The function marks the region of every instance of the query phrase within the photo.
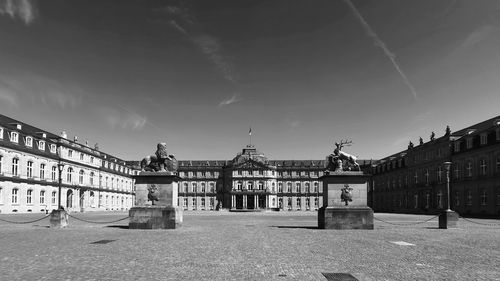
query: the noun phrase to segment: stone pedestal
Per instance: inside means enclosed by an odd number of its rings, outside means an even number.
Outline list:
[[[129,209],[129,229],[174,229],[181,226],[183,218],[183,214],[182,209],[178,207],[178,182],[180,178],[175,174],[168,172],[142,172],[138,175],[134,176],[136,189],[136,207]],[[149,189],[155,189],[156,196],[158,200],[153,202],[148,197]]]
[[[129,210],[129,215],[130,219],[129,224],[129,229],[174,229],[179,228],[182,224],[183,217],[183,213],[182,209],[178,207],[158,206],[145,206],[143,207],[134,207]]]
[[[439,216],[439,227],[440,229],[457,228],[457,224],[459,219],[459,214],[451,210],[444,210]]]
[[[361,172],[340,172],[327,175],[320,178],[323,183],[323,206],[318,211],[318,228],[323,229],[374,229],[373,218],[373,210],[367,206],[367,192],[369,175],[365,175]],[[351,189],[352,201],[346,202],[341,200],[342,189],[347,187]]]
[[[51,214],[50,215],[50,227],[53,228],[64,228],[68,226],[69,222],[69,218],[68,214],[65,210],[59,209],[55,210],[52,210]]]

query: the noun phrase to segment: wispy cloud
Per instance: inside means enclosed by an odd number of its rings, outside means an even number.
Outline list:
[[[0,0],[0,15],[8,15],[12,18],[19,18],[24,21],[24,23],[28,25],[32,23],[35,19],[36,9],[32,1],[30,0]]]
[[[0,98],[7,101],[16,106],[22,102],[30,102],[34,104],[42,104],[49,107],[58,107],[64,109],[71,109],[75,108],[81,104],[85,92],[77,86],[66,83],[64,84],[50,78],[38,75],[38,74],[27,73],[27,74],[14,76],[0,75]]]
[[[118,128],[130,130],[142,130],[148,122],[146,117],[141,115],[134,112],[124,110],[119,110],[115,108],[106,107],[102,107],[102,111],[105,116],[105,119],[110,127],[114,128]],[[122,109],[124,108],[118,106]]]
[[[495,28],[491,25],[484,25],[476,29],[467,36],[463,42],[459,45],[458,49],[461,50],[467,49],[471,47],[472,47],[490,36],[494,29]]]
[[[373,39],[375,46],[379,47],[383,52],[386,57],[390,60],[395,69],[399,74],[411,92],[415,100],[417,99],[417,93],[415,89],[405,74],[400,67],[396,60],[395,54],[391,52],[383,41],[379,37],[360,13],[354,4],[349,0],[343,0],[349,7],[352,11],[355,16],[360,22],[364,29],[367,35]]]
[[[194,45],[198,47],[205,56],[214,66],[217,71],[228,81],[235,82],[235,76],[232,64],[227,59],[223,54],[220,41],[214,36],[202,31],[203,28],[192,14],[186,6],[168,6],[160,10],[163,12],[169,17],[167,22],[176,30],[188,38]]]
[[[237,103],[237,102],[241,101],[241,99],[237,94],[233,94],[232,96],[223,100],[219,103],[219,107],[222,107],[227,106],[231,104]]]

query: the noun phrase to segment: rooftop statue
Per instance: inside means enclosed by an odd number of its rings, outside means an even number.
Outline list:
[[[167,172],[176,173],[178,168],[178,163],[174,155],[168,155],[167,150],[166,143],[159,143],[157,146],[157,150],[154,155],[150,155],[145,157],[141,162],[141,171],[163,172]]]
[[[360,171],[360,166],[356,161],[357,157],[342,151],[343,146],[350,146],[352,143],[352,141],[347,141],[341,140],[340,143],[335,142],[336,147],[332,154],[327,157],[327,165],[326,170],[329,172],[357,171]]]

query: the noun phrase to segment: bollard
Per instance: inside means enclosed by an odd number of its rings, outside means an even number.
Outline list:
[[[457,228],[457,223],[459,218],[458,213],[455,212],[451,210],[444,210],[439,216],[439,229]]]
[[[67,212],[63,209],[58,209],[56,210],[52,210],[50,217],[50,227],[53,228],[64,228],[68,226],[69,224],[69,217]]]

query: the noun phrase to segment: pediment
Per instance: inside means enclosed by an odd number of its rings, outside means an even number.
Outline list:
[[[255,161],[251,159],[249,159],[242,163],[238,163],[233,166],[234,169],[271,169],[271,167],[263,163]]]

